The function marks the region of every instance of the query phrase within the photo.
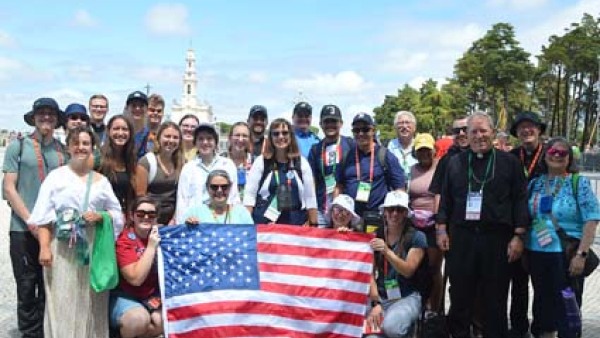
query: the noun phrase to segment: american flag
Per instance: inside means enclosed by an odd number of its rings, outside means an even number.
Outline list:
[[[354,233],[339,233],[333,230],[281,225],[252,225],[202,224],[197,226],[172,226],[160,228],[161,241],[159,259],[159,268],[166,336],[172,338],[207,337],[323,337],[333,338],[361,337],[372,269],[373,255],[369,245],[370,235]]]

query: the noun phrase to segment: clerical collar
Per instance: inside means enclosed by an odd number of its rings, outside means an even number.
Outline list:
[[[97,124],[90,123],[90,124],[92,128],[95,133],[102,132],[105,130],[106,126],[104,123],[103,123],[99,125],[95,125]]]

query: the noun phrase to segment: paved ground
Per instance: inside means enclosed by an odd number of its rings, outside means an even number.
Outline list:
[[[0,338],[19,338],[16,321],[16,298],[15,294],[16,290],[12,273],[8,247],[9,240],[8,235],[10,210],[4,201],[0,201],[0,208],[0,302]],[[600,271],[596,270],[591,276],[586,279],[583,311],[584,325],[583,338],[600,338]],[[600,237],[598,237],[594,248],[597,253],[600,253]],[[4,149],[0,149],[0,168],[4,155]],[[594,176],[600,176],[598,173]]]

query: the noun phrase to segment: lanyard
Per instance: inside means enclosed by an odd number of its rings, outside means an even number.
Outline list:
[[[488,178],[489,173],[492,166],[492,162],[495,162],[495,149],[492,149],[492,153],[488,160],[487,166],[484,178],[481,182],[480,193],[483,193],[483,190]],[[471,183],[474,176],[473,172],[472,163],[472,152],[469,152],[468,159],[469,166],[468,169],[468,190],[469,194],[472,190],[471,189]]]
[[[333,162],[333,168],[332,173],[335,174],[336,170],[337,161],[338,157],[341,161],[342,155],[342,150],[340,145],[341,143],[341,137],[339,137],[337,141],[336,146],[337,157]],[[321,151],[322,159],[321,168],[323,176],[324,177],[326,176],[325,171],[326,153],[326,149],[325,142],[323,142]]]
[[[369,178],[371,184],[373,182],[374,162],[374,158],[375,152],[374,148],[374,144],[372,141],[371,145],[371,149],[370,154],[371,155],[370,160],[370,171]],[[360,162],[358,152],[358,145],[355,146],[356,172],[357,180],[361,182]]]
[[[276,181],[277,186],[281,185],[280,184],[279,173],[277,163],[275,160],[274,167],[274,173]],[[287,181],[287,185],[291,188],[291,175],[289,175],[289,171],[288,169]]]
[[[560,181],[554,183],[554,190],[551,194],[553,198],[557,195],[561,188],[563,183],[564,183],[564,179],[560,179]],[[537,192],[534,197],[533,206],[533,214],[534,216],[538,214],[537,209],[538,211],[538,208],[540,192]],[[545,196],[550,195],[550,187],[548,178],[546,177],[544,181],[545,189]]]
[[[34,150],[36,154],[37,159],[40,182],[43,182],[45,178],[45,172],[48,171],[48,164],[45,157],[41,152],[40,145],[36,137],[31,136],[34,146]],[[53,141],[56,151],[59,162],[58,166],[62,166],[64,163],[63,155],[61,150],[55,138]]]
[[[538,148],[531,163],[530,164],[529,168],[527,170],[527,177],[531,177],[532,174],[537,163],[542,152],[542,144],[538,145]],[[522,148],[521,147],[520,154],[520,159],[524,166],[525,164],[524,149]]]
[[[230,209],[228,204],[227,206],[225,218],[223,224],[227,224],[229,219],[230,213]],[[218,216],[215,211],[215,210],[211,208],[211,210],[215,223],[217,222],[218,218],[217,218]]]

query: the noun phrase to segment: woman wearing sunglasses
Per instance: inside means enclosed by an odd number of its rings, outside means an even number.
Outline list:
[[[371,284],[376,286],[376,291],[372,290],[371,295],[372,305],[367,317],[367,323],[372,328],[380,328],[385,337],[406,337],[410,335],[421,312],[421,296],[418,291],[415,277],[418,269],[424,259],[427,248],[427,240],[424,234],[413,228],[408,217],[411,212],[408,206],[409,202],[408,194],[402,191],[394,191],[387,193],[383,204],[379,208],[383,210],[385,225],[380,227],[376,238],[371,240],[370,244],[375,253],[375,266]],[[379,334],[366,336],[370,338],[382,337]]]
[[[256,159],[249,173],[244,196],[244,204],[252,214],[255,223],[264,224],[268,223],[317,226],[317,205],[312,170],[307,160],[300,155],[300,151],[290,123],[286,120],[280,118],[273,121],[270,125],[268,139],[266,139],[263,154]]]
[[[348,231],[357,231],[361,230],[361,217],[354,212],[354,201],[349,195],[341,194],[334,199],[325,216],[325,218],[328,223],[329,227],[337,230],[341,232]]]
[[[109,310],[111,328],[119,331],[121,338],[146,337],[154,337],[160,335],[163,331],[163,323],[161,315],[161,306],[158,276],[155,261],[160,241],[157,223],[158,211],[156,202],[148,196],[142,196],[135,199],[130,217],[132,221],[132,226],[126,228],[121,234],[116,243],[117,260],[120,272],[120,282],[118,288],[111,293]]]
[[[532,333],[538,337],[555,337],[557,330],[560,337],[575,337],[580,333],[569,330],[566,326],[565,307],[560,292],[569,286],[574,290],[578,304],[581,308],[584,277],[582,273],[590,247],[593,242],[600,214],[598,202],[587,178],[579,175],[575,166],[572,150],[565,138],[557,137],[548,142],[545,154],[546,172],[529,183],[529,206],[533,221],[526,243],[530,253],[530,271],[534,292]],[[579,240],[578,248],[572,257],[567,258],[564,252],[556,228],[562,229],[569,236]]]
[[[177,224],[185,224],[196,225],[202,223],[237,224],[253,224],[254,222],[248,210],[240,204],[228,204],[229,196],[233,183],[228,173],[224,170],[217,169],[210,172],[207,178],[206,184],[206,188],[209,194],[209,200],[208,204],[195,205],[189,208],[183,213],[182,217],[177,219]]]
[[[97,227],[110,227],[112,222],[112,230],[118,235],[123,227],[123,219],[120,205],[106,177],[91,170],[89,162],[95,143],[95,138],[91,130],[83,127],[76,127],[67,135],[67,147],[70,158],[69,164],[51,171],[42,183],[37,200],[27,223],[32,228],[37,230],[40,248],[39,262],[44,268],[44,286],[46,293],[44,336],[48,338],[75,337],[108,337],[108,328],[107,317],[109,292],[93,292],[90,283],[90,264],[94,259],[91,254],[94,248]],[[103,212],[108,212],[109,218],[104,219]],[[115,250],[111,247],[103,250]]]

